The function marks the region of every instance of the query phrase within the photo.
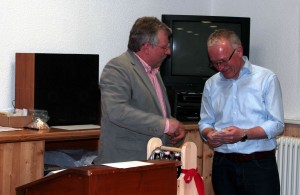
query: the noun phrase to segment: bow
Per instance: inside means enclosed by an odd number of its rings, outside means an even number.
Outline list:
[[[183,169],[180,171],[185,174],[184,177],[184,179],[186,183],[190,183],[194,177],[194,180],[196,185],[197,191],[199,195],[205,195],[204,188],[204,183],[200,175],[197,171],[196,169],[191,169],[187,170]]]

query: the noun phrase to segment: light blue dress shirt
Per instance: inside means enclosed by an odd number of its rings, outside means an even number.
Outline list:
[[[224,78],[221,73],[217,73],[206,81],[203,92],[200,115],[199,127],[201,134],[204,129],[209,127],[218,131],[229,126],[236,126],[242,129],[247,129],[259,126],[263,128],[267,135],[267,139],[253,140],[248,140],[244,142],[239,142],[232,144],[225,144],[219,147],[215,148],[215,151],[226,153],[242,153],[247,154],[260,151],[268,151],[274,149],[276,146],[276,136],[280,134],[284,129],[284,117],[281,88],[279,81],[276,75],[271,71],[265,68],[251,64],[244,55],[243,59],[245,63],[240,72],[238,80]]]

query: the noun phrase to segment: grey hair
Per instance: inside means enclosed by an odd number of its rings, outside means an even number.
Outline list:
[[[231,44],[233,48],[236,48],[236,46],[241,45],[241,41],[238,35],[233,31],[226,29],[219,29],[214,32],[208,37],[207,46],[209,47],[216,44],[222,40],[228,40]]]
[[[157,33],[160,31],[164,32],[168,37],[172,34],[172,32],[170,28],[165,24],[159,20],[155,17],[143,17],[136,20],[130,32],[128,44],[128,49],[129,49],[135,52],[139,51],[144,44],[148,42],[149,43],[154,46],[158,44],[160,40],[157,36]]]

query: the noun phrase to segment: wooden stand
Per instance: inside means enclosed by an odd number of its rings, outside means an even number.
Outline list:
[[[187,142],[183,144],[182,148],[181,148],[162,146],[162,141],[158,138],[151,138],[148,143],[147,148],[147,159],[148,157],[148,160],[152,153],[152,151],[158,148],[165,150],[176,152],[181,152],[181,159],[182,169],[188,170],[191,169],[197,169],[197,150],[196,145],[192,142]],[[184,173],[181,173],[178,179],[177,180],[177,195],[196,195],[198,194],[194,179],[189,183],[184,182]]]
[[[119,194],[126,195],[172,195],[176,194],[176,168],[178,163],[174,161],[155,160],[151,161],[146,161],[154,164],[145,166],[124,169],[98,165],[73,168],[51,175],[25,185],[16,188],[17,195],[54,195],[52,194],[61,195],[115,195]]]

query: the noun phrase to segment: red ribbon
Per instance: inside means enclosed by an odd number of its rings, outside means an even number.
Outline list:
[[[183,169],[180,171],[185,174],[184,177],[184,179],[186,183],[190,183],[194,177],[194,180],[196,185],[197,191],[199,195],[205,195],[204,187],[204,183],[200,175],[197,171],[196,169],[191,169],[187,170]]]

